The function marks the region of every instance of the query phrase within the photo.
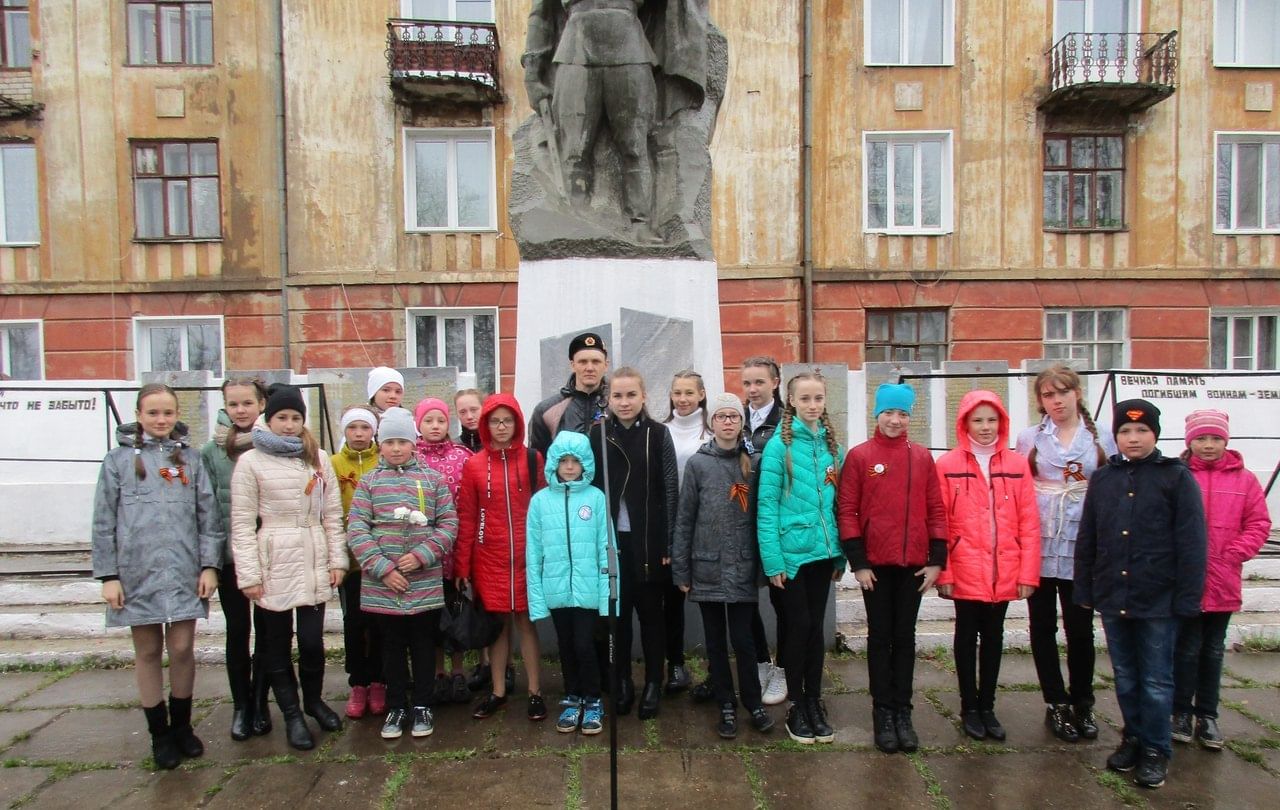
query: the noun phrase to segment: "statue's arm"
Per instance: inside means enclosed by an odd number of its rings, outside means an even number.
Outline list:
[[[537,111],[542,101],[551,98],[549,68],[557,43],[556,6],[560,0],[533,0],[529,16],[525,51],[520,60],[525,71],[525,84],[531,106]]]

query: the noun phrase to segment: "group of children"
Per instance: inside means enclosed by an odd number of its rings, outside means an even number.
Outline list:
[[[865,603],[874,744],[884,752],[917,750],[911,703],[917,614],[929,588],[955,603],[954,650],[964,732],[975,739],[1006,739],[994,710],[1005,615],[1010,601],[1028,599],[1032,647],[1051,732],[1066,741],[1098,736],[1093,712],[1093,612],[1103,616],[1124,723],[1124,742],[1106,763],[1151,788],[1163,783],[1172,740],[1222,747],[1215,720],[1226,623],[1240,604],[1241,565],[1261,548],[1270,526],[1260,486],[1231,449],[1226,414],[1199,410],[1187,418],[1185,463],[1158,452],[1159,410],[1141,399],[1117,404],[1108,435],[1088,417],[1079,376],[1060,365],[1046,370],[1033,383],[1041,418],[1009,444],[1010,418],[997,394],[973,390],[958,405],[954,448],[938,458],[908,436],[916,392],[907,384],[884,384],[875,393],[873,437],[844,453],[827,414],[826,382],[816,371],[796,374],[782,387],[776,362],[753,357],[742,364],[746,404],[730,393],[708,400],[700,375],[680,371],[672,382],[667,422],[650,418],[644,381],[635,368],[617,368],[608,379],[607,410],[584,434],[562,429],[543,455],[526,446],[523,411],[510,395],[462,391],[454,398],[463,442],[449,438],[450,408],[437,398],[403,409],[404,378],[388,367],[369,373],[369,403],[342,413],[342,448],[328,458],[305,427],[306,404],[298,388],[228,378],[217,431],[198,460],[189,451],[173,390],[152,384],[139,391],[136,424],[125,426],[100,475],[94,522],[94,576],[102,580],[108,624],[132,627],[140,692],[159,768],[203,751],[190,726],[194,624],[216,588],[227,620],[227,670],[234,706],[231,735],[239,741],[271,730],[266,693],[274,690],[290,746],[314,746],[304,713],[328,731],[342,723],[322,699],[324,606],[337,588],[343,604],[349,718],[385,713],[383,738],[433,733],[432,704],[468,701],[471,684],[439,630],[442,607],[464,591],[503,622],[500,636],[485,652],[488,693],[472,711],[481,720],[504,708],[512,689],[511,652],[518,632],[528,685],[528,718],[545,719],[535,621],[552,619],[565,681],[556,729],[594,735],[604,727],[603,691],[612,691],[618,713],[656,717],[663,695],[685,688],[683,599],[699,605],[711,677],[693,695],[717,703],[719,735],[736,737],[739,699],[759,733],[775,725],[765,706],[787,699],[786,733],[802,745],[835,739],[821,694],[825,644],[823,625],[832,582],[851,569]],[[617,647],[623,664],[608,683],[599,619],[611,611],[610,569],[616,574]],[[777,618],[777,665],[771,661],[757,600],[764,582]],[[638,696],[629,666],[633,612],[638,616],[645,682]],[[1063,684],[1056,644],[1058,603],[1066,632],[1069,689]],[[163,704],[160,660],[167,646],[171,668],[169,705]],[[298,668],[290,662],[296,621]],[[738,659],[735,691],[728,650]]]

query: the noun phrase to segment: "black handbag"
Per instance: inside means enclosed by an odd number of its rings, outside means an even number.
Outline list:
[[[503,621],[497,616],[487,611],[464,593],[460,592],[447,599],[440,621],[440,630],[445,639],[452,643],[454,650],[477,650],[490,646],[497,640],[503,628]]]

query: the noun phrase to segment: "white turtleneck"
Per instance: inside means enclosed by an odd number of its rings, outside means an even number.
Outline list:
[[[682,488],[685,464],[712,435],[705,427],[703,408],[698,408],[685,417],[673,413],[671,420],[665,424],[671,435],[675,449],[679,483]]]
[[[971,451],[974,455],[986,480],[990,482],[990,470],[989,472],[990,461],[999,448],[998,446],[999,438],[993,439],[991,443],[985,446],[980,444],[970,435],[969,439]]]

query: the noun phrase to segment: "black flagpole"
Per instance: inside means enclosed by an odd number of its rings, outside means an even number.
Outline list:
[[[618,717],[617,707],[619,686],[618,669],[618,652],[616,648],[617,626],[617,608],[619,596],[619,564],[615,530],[613,518],[608,464],[607,418],[603,413],[598,423],[601,434],[601,471],[606,502],[606,516],[608,529],[607,572],[609,587],[608,612],[608,669],[610,681],[609,688],[611,710],[609,719],[610,739],[610,807],[614,810],[618,807],[617,733]]]

